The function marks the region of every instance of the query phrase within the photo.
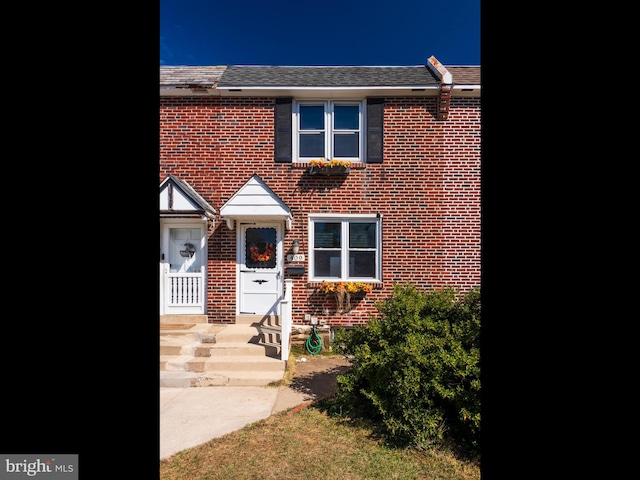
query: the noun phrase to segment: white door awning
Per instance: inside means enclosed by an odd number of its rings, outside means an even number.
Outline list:
[[[229,229],[234,229],[236,220],[244,221],[251,220],[257,220],[261,221],[270,220],[276,220],[285,221],[286,229],[290,231],[292,222],[292,216],[289,208],[259,177],[256,173],[220,208],[220,214]]]
[[[164,217],[191,217],[195,215],[200,215],[206,217],[213,224],[215,218],[216,210],[204,200],[202,196],[185,181],[178,178],[172,175],[168,175],[160,185],[159,194],[159,205],[160,215]]]

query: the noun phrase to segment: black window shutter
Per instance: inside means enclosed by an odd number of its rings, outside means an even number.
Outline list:
[[[382,163],[383,159],[383,122],[384,102],[384,98],[367,98],[367,163]]]
[[[275,111],[275,162],[284,163],[292,163],[292,133],[291,129],[292,121],[292,98],[276,98]]]

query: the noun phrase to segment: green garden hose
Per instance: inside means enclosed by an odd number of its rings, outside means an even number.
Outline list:
[[[311,335],[307,339],[305,343],[305,348],[310,354],[314,355],[320,352],[322,348],[322,338],[316,331],[316,329],[314,325]]]

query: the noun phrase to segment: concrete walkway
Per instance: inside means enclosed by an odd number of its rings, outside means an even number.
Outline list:
[[[330,366],[325,366],[324,360],[314,358],[307,363],[304,370],[290,385],[275,387],[243,386],[160,387],[160,459],[165,459],[184,449],[195,447],[214,438],[220,437],[277,413],[326,396],[332,392],[336,376],[347,368],[348,361],[335,359]]]
[[[194,387],[184,388],[164,387],[160,388],[160,459],[168,457],[184,449],[196,446],[239,429],[246,425],[268,417],[273,413],[280,387],[224,386],[213,386],[211,387]]]

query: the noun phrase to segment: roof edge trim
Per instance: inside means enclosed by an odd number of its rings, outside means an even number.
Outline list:
[[[441,87],[438,85],[417,85],[395,86],[378,86],[374,85],[368,86],[344,86],[334,87],[312,86],[296,86],[293,85],[289,86],[218,86],[216,90],[234,90],[238,89],[247,90],[289,90],[293,89],[298,90],[307,90],[311,91],[316,90],[334,90],[338,91],[343,90],[369,90],[373,89],[388,90],[403,90],[420,88],[437,90]]]

